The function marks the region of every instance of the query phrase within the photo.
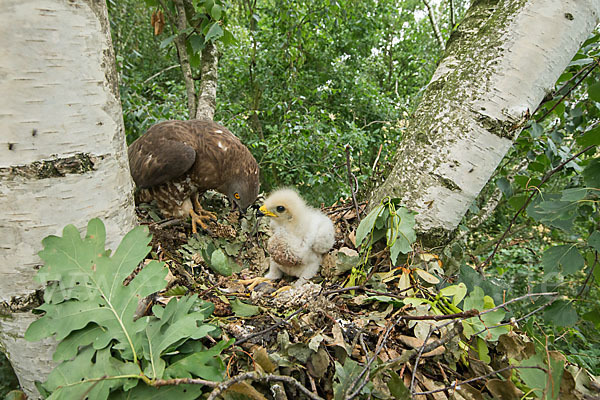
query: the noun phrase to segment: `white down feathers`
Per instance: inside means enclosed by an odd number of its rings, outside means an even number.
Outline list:
[[[284,273],[299,278],[295,285],[299,287],[318,273],[323,255],[331,249],[335,241],[335,232],[333,222],[320,211],[307,205],[295,190],[288,189],[280,189],[268,196],[260,210],[264,214],[270,217],[270,223],[272,234],[267,246],[271,257],[269,272],[264,276],[269,279],[280,279]]]

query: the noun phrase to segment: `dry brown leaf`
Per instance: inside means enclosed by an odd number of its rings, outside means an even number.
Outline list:
[[[274,372],[277,367],[277,365],[270,359],[268,354],[265,348],[261,346],[257,346],[253,352],[253,359],[265,372],[270,373]]]

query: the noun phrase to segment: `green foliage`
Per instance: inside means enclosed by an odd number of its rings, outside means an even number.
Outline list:
[[[414,214],[404,207],[399,206],[401,199],[396,199],[386,198],[365,217],[358,226],[356,233],[356,247],[361,246],[362,251],[372,248],[373,244],[385,236],[386,240],[386,245],[390,250],[391,259],[393,264],[396,264],[399,253],[406,254],[412,250],[411,245],[416,241],[416,234],[414,230],[415,223]]]
[[[356,246],[360,249],[363,259],[363,263],[357,268],[352,268],[352,272],[347,284],[349,286],[354,286],[365,274],[364,270],[372,250],[375,243],[384,238],[386,239],[385,244],[389,250],[391,260],[394,265],[397,263],[399,254],[407,254],[412,250],[411,245],[416,241],[416,234],[414,230],[415,221],[414,214],[407,209],[400,206],[400,199],[392,198],[387,197],[376,207],[370,211],[366,217],[360,223],[356,231]],[[405,280],[408,282],[408,275]]]
[[[471,291],[474,284],[479,286],[497,302],[503,297],[509,299],[531,291],[538,292],[558,291],[561,296],[549,306],[532,317],[550,338],[565,338],[550,342],[550,348],[564,351],[568,359],[590,368],[596,375],[600,370],[600,359],[592,355],[598,344],[595,308],[600,301],[598,270],[598,246],[600,215],[600,161],[597,148],[600,143],[598,88],[600,74],[595,61],[600,55],[600,35],[595,35],[586,42],[557,83],[555,88],[533,116],[532,121],[518,138],[512,151],[498,171],[495,183],[506,199],[500,205],[494,219],[480,229],[476,238],[500,238],[514,214],[531,200],[523,212],[516,218],[511,239],[520,245],[501,246],[494,258],[494,268],[486,270],[493,276],[485,280],[470,267],[464,266],[460,268],[460,278]],[[521,315],[543,305],[547,300],[540,299],[529,306],[519,305],[506,316]],[[475,253],[483,259],[489,256],[495,244],[495,239],[486,243],[482,240]],[[532,338],[541,333],[530,330]]]
[[[391,161],[409,113],[434,70],[440,54],[422,3],[416,0],[355,2],[344,0],[325,4],[314,0],[281,3],[266,1],[232,3],[230,8],[224,1],[191,1],[193,9],[188,11],[187,49],[195,78],[198,74],[199,55],[207,36],[216,40],[221,30],[218,99],[215,119],[229,128],[247,144],[259,162],[263,191],[286,185],[305,186],[311,202],[331,204],[341,197],[349,196],[351,191],[345,170],[345,146],[350,146],[353,173],[364,191],[382,173]],[[185,91],[178,62],[172,41],[176,32],[168,18],[164,33],[153,37],[150,15],[160,5],[155,1],[108,1],[111,25],[117,56],[127,139],[130,143],[154,123],[167,119],[188,117]],[[445,10],[439,14],[443,34],[447,37],[450,31]],[[463,2],[454,1],[458,11],[464,12]],[[171,2],[165,2],[173,14]]]
[[[61,364],[52,371],[42,388],[54,398],[76,398],[105,399],[110,394],[127,392],[128,397],[140,397],[149,392],[148,384],[160,379],[195,376],[207,379],[222,379],[224,368],[217,355],[230,343],[222,342],[207,351],[198,340],[210,334],[218,335],[217,328],[204,322],[214,308],[212,304],[199,301],[195,295],[171,300],[166,307],[153,306],[153,316],[135,319],[135,315],[139,300],[166,287],[166,265],[155,261],[150,262],[125,286],[123,282],[148,253],[150,238],[146,227],[135,228],[124,237],[114,254],[105,249],[105,227],[99,219],[89,221],[86,237],[82,239],[73,225],[65,226],[62,237],[50,236],[43,240],[44,248],[39,254],[44,262],[36,277],[42,283],[49,282],[44,298],[45,303],[38,309],[46,313],[30,325],[25,335],[28,340],[38,340],[52,335],[60,342],[53,356]],[[202,393],[202,386],[195,385],[187,387],[170,387],[152,388],[150,392],[167,396],[176,395],[192,399]]]
[[[19,389],[19,383],[15,374],[9,361],[4,354],[5,353],[0,352],[0,397],[4,398],[7,393],[14,389]]]

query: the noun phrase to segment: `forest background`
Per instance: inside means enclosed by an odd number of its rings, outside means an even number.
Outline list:
[[[246,143],[260,164],[262,190],[266,192],[281,186],[296,186],[313,205],[330,205],[353,194],[347,175],[346,151],[350,152],[352,171],[358,182],[359,197],[366,198],[375,183],[385,178],[408,120],[437,65],[455,24],[460,22],[469,4],[466,0],[444,1],[433,4],[419,0],[313,1],[288,2],[245,0],[222,5],[224,18],[219,30],[219,74],[215,120],[226,126]],[[539,110],[531,110],[534,117],[460,226],[459,238],[446,249],[448,263],[478,265],[492,253],[499,238],[513,225],[498,249],[492,266],[485,270],[492,291],[511,287],[516,296],[538,287],[558,291],[565,297],[545,312],[530,317],[525,328],[531,336],[564,353],[568,360],[600,376],[600,342],[595,332],[600,326],[600,267],[598,263],[598,238],[589,235],[598,229],[598,178],[588,166],[597,162],[597,155],[589,152],[568,162],[545,185],[546,200],[554,202],[553,214],[530,210],[515,217],[535,183],[587,145],[597,144],[599,134],[600,70],[597,65],[600,37],[595,34],[584,45]],[[129,144],[156,122],[168,119],[189,119],[189,111],[171,26],[158,36],[150,22],[156,5],[133,0],[107,1],[117,64],[127,140]],[[190,62],[194,71],[201,65],[197,49],[190,49]],[[523,314],[537,306],[532,303],[510,311]]]

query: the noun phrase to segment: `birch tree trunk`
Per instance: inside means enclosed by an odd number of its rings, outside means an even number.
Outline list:
[[[375,205],[386,195],[401,198],[405,206],[417,212],[417,228],[426,244],[444,244],[449,239],[469,207],[488,180],[520,132],[530,112],[534,110],[559,77],[581,45],[599,22],[600,0],[501,0],[475,2],[450,39],[444,56],[431,80],[399,146],[395,166],[384,183],[373,192],[370,205]]]
[[[39,397],[33,380],[44,380],[52,366],[51,358],[54,348],[53,341],[25,342],[22,335],[35,317],[30,311],[40,304],[40,285],[32,278],[41,262],[37,254],[44,236],[61,234],[63,226],[72,223],[83,230],[90,218],[101,217],[107,228],[108,246],[114,250],[123,235],[135,225],[131,179],[129,174],[116,72],[105,2],[92,0],[1,0],[0,6],[0,138],[0,344],[10,360],[24,390],[30,399]]]
[[[198,101],[196,113],[196,119],[213,120],[216,107],[216,96],[218,81],[218,49],[216,43],[210,41],[205,44],[202,54],[201,79],[200,84],[200,92],[198,97]]]

